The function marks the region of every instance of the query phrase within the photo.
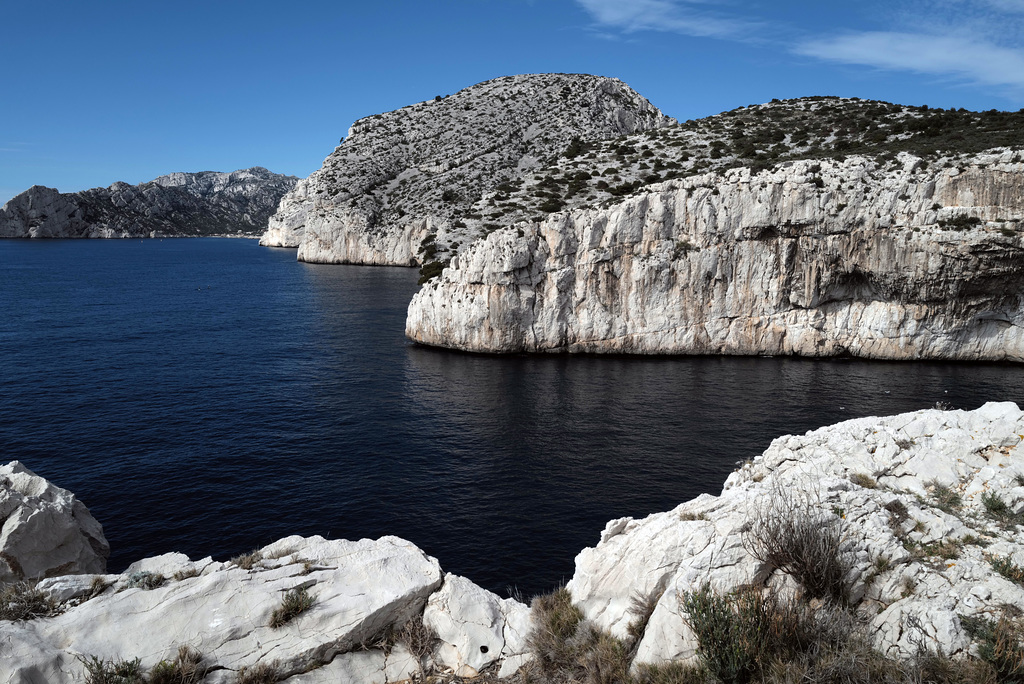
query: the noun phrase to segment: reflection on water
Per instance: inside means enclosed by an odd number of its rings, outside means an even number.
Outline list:
[[[675,358],[476,356],[414,346],[403,336],[405,309],[418,275],[411,269],[296,264],[293,251],[263,249],[250,242],[225,240],[149,241],[0,243],[0,350],[6,365],[0,380],[0,449],[81,496],[103,523],[114,549],[113,570],[145,555],[175,550],[224,558],[292,533],[354,538],[393,534],[408,538],[439,558],[443,567],[502,593],[511,584],[528,594],[550,588],[572,574],[574,553],[595,542],[608,519],[665,510],[702,492],[716,493],[737,462],[760,453],[774,437],[854,417],[924,408],[942,400],[970,409],[986,401],[1024,399],[1024,369],[1016,366],[746,358]]]

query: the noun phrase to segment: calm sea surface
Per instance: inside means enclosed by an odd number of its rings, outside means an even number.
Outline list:
[[[417,347],[404,339],[404,316],[418,276],[413,269],[310,265],[296,262],[294,250],[272,250],[244,240],[0,241],[0,459],[20,459],[35,472],[76,493],[103,524],[113,550],[109,568],[119,571],[133,560],[171,550],[223,559],[292,533],[354,539],[392,534],[411,540],[439,559],[443,567],[504,595],[511,586],[530,596],[571,578],[575,553],[596,543],[607,520],[662,511],[703,492],[717,493],[735,463],[762,452],[773,438],[850,418],[925,408],[940,400],[968,409],[990,400],[1024,401],[1024,368],[1018,366],[742,358],[665,358],[476,356]]]

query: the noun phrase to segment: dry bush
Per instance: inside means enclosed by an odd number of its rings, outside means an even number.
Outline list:
[[[173,661],[162,661],[152,668],[148,680],[148,684],[196,684],[202,681],[207,673],[207,668],[200,666],[203,658],[201,653],[185,644],[178,647],[178,654]]]
[[[850,562],[841,550],[842,536],[842,523],[839,517],[816,506],[811,498],[797,499],[777,487],[765,498],[757,509],[743,542],[749,553],[759,560],[793,577],[801,586],[807,598],[825,599],[844,605],[848,602],[849,588],[847,578],[850,568]]]
[[[139,659],[115,661],[102,660],[95,656],[78,657],[86,671],[84,680],[85,684],[146,684],[146,682]]]
[[[14,621],[53,616],[60,612],[56,603],[47,595],[37,590],[35,583],[26,581],[9,584],[0,588],[0,620]]]
[[[568,590],[561,588],[550,594],[535,598],[532,603],[534,629],[531,633],[529,643],[535,658],[525,676],[530,681],[558,684],[569,682],[584,684],[622,684],[630,681],[629,668],[630,650],[626,643],[584,620],[582,612],[573,604]]]
[[[259,550],[255,550],[247,554],[242,554],[231,558],[229,562],[234,564],[242,569],[250,570],[259,562],[263,560],[262,554]]]
[[[409,652],[421,662],[425,657],[432,655],[439,641],[437,634],[433,629],[425,625],[421,615],[416,615],[400,627],[394,630],[394,642],[404,645]]]
[[[272,663],[261,663],[252,667],[242,667],[236,672],[235,684],[275,684],[280,680],[279,665],[276,661]]]

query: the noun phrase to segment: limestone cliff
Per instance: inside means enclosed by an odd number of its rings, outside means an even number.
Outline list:
[[[546,164],[575,143],[615,137],[676,123],[619,80],[587,75],[543,74],[503,77],[467,88],[457,93],[356,121],[346,138],[315,173],[284,198],[260,243],[272,246],[299,246],[298,259],[311,262],[413,265],[449,253],[496,228],[547,211],[524,204],[513,212],[497,209],[488,194]]]
[[[453,259],[450,267],[416,294],[408,309],[407,336],[425,344],[482,352],[554,351],[639,353],[848,355],[884,359],[1024,360],[1024,257],[1019,230],[1024,213],[1024,166],[1013,151],[923,161],[905,153],[892,161],[854,156],[843,160],[793,161],[754,174],[746,167],[669,181],[606,208],[568,212],[497,231]]]
[[[270,215],[284,194],[294,186],[298,179],[273,173],[258,167],[228,173],[210,172],[169,174],[139,185],[118,182],[107,188],[97,188],[75,193],[61,193],[51,188],[36,185],[12,199],[0,209],[0,238],[117,238],[151,236],[257,235],[265,228]]]

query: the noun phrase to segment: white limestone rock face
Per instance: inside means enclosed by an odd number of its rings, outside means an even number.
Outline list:
[[[23,684],[34,681],[35,672],[46,671],[52,684],[73,681],[83,670],[76,656],[95,656],[105,660],[139,658],[146,669],[165,658],[172,658],[179,645],[188,645],[204,654],[204,664],[232,670],[276,661],[281,677],[296,675],[334,662],[336,656],[354,651],[393,624],[401,624],[420,613],[430,594],[441,585],[442,575],[437,563],[412,544],[393,537],[355,542],[290,536],[260,550],[265,559],[248,571],[231,564],[207,564],[198,576],[167,576],[156,589],[130,588],[129,573],[121,576],[104,593],[69,608],[56,617],[17,623],[0,623],[0,643],[13,639],[22,655],[16,660],[0,660],[0,680]],[[310,608],[280,628],[269,627],[270,618],[287,591],[304,587],[315,600]],[[335,668],[389,672],[408,669],[394,652],[381,667],[358,662],[358,657],[343,659]],[[168,555],[149,563],[147,572],[184,568],[185,560]]]
[[[0,576],[0,584],[59,575],[104,572],[110,549],[100,525],[75,495],[34,474],[17,460],[0,467]]]
[[[503,599],[477,586],[465,578],[448,573],[442,588],[430,597],[423,617],[424,625],[433,630],[442,642],[435,655],[435,660],[461,677],[475,677],[485,668],[498,660],[503,664],[499,676],[513,673],[530,659],[527,642],[530,629],[530,608],[512,599]]]
[[[1024,165],[996,155],[978,155],[953,168],[924,167],[919,159],[903,153],[897,168],[883,167],[868,158],[792,162],[758,174],[744,168],[667,182],[606,208],[552,214],[543,220],[495,231],[458,255],[441,275],[426,283],[409,304],[406,336],[423,344],[477,352],[553,351],[658,354],[845,355],[881,359],[1024,360],[1024,256],[1019,229],[1024,218]]]
[[[273,173],[260,166],[231,172],[172,173],[138,185],[117,182],[107,188],[96,188],[75,193],[61,193],[51,188],[34,186],[7,202],[0,210],[0,238],[108,238],[229,235],[256,236],[266,230],[268,221],[284,194],[296,186],[297,178]]]
[[[301,242],[305,227],[308,209],[310,202],[309,188],[311,183],[315,184],[316,172],[309,177],[298,181],[292,190],[283,196],[275,212],[268,220],[268,226],[266,231],[260,238],[260,245],[274,247],[297,248]]]
[[[745,542],[756,514],[783,492],[827,523],[841,526],[843,554],[853,563],[848,578],[852,605],[871,626],[879,649],[892,656],[911,657],[920,645],[954,656],[964,654],[972,647],[959,615],[997,617],[1004,606],[1024,606],[1024,587],[1001,576],[992,566],[999,558],[1024,566],[1024,526],[1002,523],[986,513],[985,501],[997,496],[1016,511],[1024,504],[1024,450],[1024,413],[1011,403],[990,403],[974,411],[927,410],[884,418],[862,418],[775,440],[765,452],[731,475],[719,497],[704,495],[673,510],[639,520],[625,519],[610,522],[596,547],[584,550],[576,558],[576,570],[568,588],[588,619],[622,637],[629,620],[630,595],[661,593],[637,652],[636,664],[692,659],[698,646],[684,619],[679,596],[707,584],[723,593],[744,586],[797,590],[794,581],[751,555]],[[946,513],[934,498],[936,484],[948,487],[962,498],[962,504]]]
[[[298,684],[341,682],[384,684],[423,676],[428,668],[472,677],[485,666],[509,675],[528,661],[529,608],[517,602],[501,599],[458,576],[443,577],[438,562],[410,543],[394,537],[354,542],[292,536],[258,550],[262,558],[248,571],[231,562],[192,561],[182,554],[171,553],[138,561],[120,575],[87,575],[46,579],[36,587],[61,604],[61,615],[15,623],[0,620],[0,681],[16,684],[61,684],[82,680],[85,670],[79,658],[95,657],[106,661],[138,658],[146,671],[163,659],[172,659],[182,644],[203,653],[203,666],[216,668],[205,680],[209,684],[229,684],[239,669],[273,664],[281,681]],[[384,649],[381,635],[419,619],[441,637],[433,654],[421,661],[400,642]],[[288,591],[303,587],[314,600],[311,607],[280,628],[269,627],[271,615]]]
[[[533,214],[493,210],[490,195],[506,182],[516,180],[562,153],[574,138],[589,142],[662,127],[676,123],[619,80],[595,76],[566,74],[535,74],[503,77],[467,88],[457,93],[359,120],[318,171],[284,197],[261,242],[273,246],[298,245],[298,260],[325,263],[348,263],[409,266],[449,256],[493,228]]]

